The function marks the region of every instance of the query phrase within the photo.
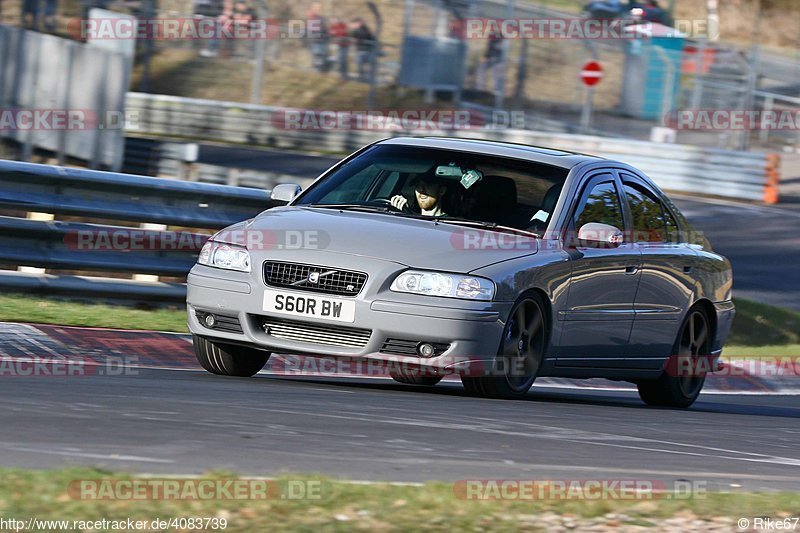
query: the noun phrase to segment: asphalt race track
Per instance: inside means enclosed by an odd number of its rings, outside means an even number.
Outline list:
[[[731,260],[734,274],[734,296],[744,297],[761,302],[800,310],[800,236],[797,231],[800,226],[800,205],[791,204],[781,207],[773,207],[712,200],[698,200],[676,195],[670,195],[681,210],[695,227],[705,233],[711,241],[713,248]]]
[[[430,389],[395,384],[391,380],[294,378],[260,375],[254,378],[228,378],[197,371],[133,369],[133,375],[109,376],[3,378],[0,393],[2,399],[0,451],[3,466],[38,468],[71,465],[94,465],[137,472],[191,474],[222,468],[253,475],[287,472],[317,472],[346,479],[407,481],[476,479],[630,479],[699,481],[711,490],[800,489],[800,454],[796,443],[800,434],[800,396],[703,395],[690,410],[646,408],[633,393],[534,388],[523,402],[467,398],[459,383],[445,383]]]

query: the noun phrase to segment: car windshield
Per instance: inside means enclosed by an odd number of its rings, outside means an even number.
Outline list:
[[[315,207],[334,207],[382,212],[404,212],[409,216],[432,216],[443,222],[462,223],[484,223],[538,233],[546,229],[567,174],[567,169],[539,163],[458,151],[395,145],[377,145],[344,164],[324,179],[319,181],[302,194],[294,204]]]

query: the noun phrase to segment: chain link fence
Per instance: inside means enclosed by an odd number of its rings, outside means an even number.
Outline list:
[[[465,108],[488,112],[499,109],[525,113],[527,128],[645,139],[655,136],[661,140],[726,148],[793,146],[798,142],[797,129],[675,128],[671,121],[679,110],[800,111],[800,53],[797,57],[682,38],[679,45],[656,43],[656,39],[519,38],[492,39],[489,34],[474,35],[467,32],[470,21],[506,20],[579,21],[582,2],[567,0],[519,1],[511,0],[195,0],[106,0],[101,7],[159,21],[175,21],[183,28],[209,23],[266,21],[267,38],[204,38],[191,35],[138,41],[131,90],[222,101],[329,110]],[[75,22],[100,0],[71,0],[59,4],[57,32],[75,38]],[[583,66],[590,59],[602,64],[603,79],[592,89],[592,121],[581,123],[589,90],[579,77]],[[19,25],[23,3],[17,0],[3,4],[2,21]],[[369,30],[368,38],[355,38],[360,18]],[[42,14],[47,0],[38,0]]]

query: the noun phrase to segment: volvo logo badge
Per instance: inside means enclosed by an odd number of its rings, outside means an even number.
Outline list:
[[[313,283],[318,283],[320,277],[320,273],[318,272],[312,272],[308,274],[308,279],[307,277],[308,282]]]

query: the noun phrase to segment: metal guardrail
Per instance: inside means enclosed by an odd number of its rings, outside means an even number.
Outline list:
[[[304,187],[311,183],[316,177],[316,169],[312,175],[305,168],[289,169],[285,168],[281,171],[271,171],[267,165],[262,169],[238,168],[236,159],[232,158],[222,164],[198,163],[199,149],[198,143],[184,143],[130,136],[126,138],[125,159],[122,172],[142,175],[172,178],[188,181],[265,189],[270,189],[280,183],[297,183]]]
[[[373,131],[367,130],[310,130],[288,129],[280,127],[281,108],[129,92],[127,102],[129,111],[135,113],[138,123],[137,134],[212,140],[230,143],[327,152],[346,153],[387,136],[408,135],[444,135],[456,137],[489,139],[562,149],[616,159],[637,166],[664,189],[686,193],[703,194],[755,201],[777,202],[777,155],[760,152],[745,152],[654,142],[514,129],[465,129],[448,131],[412,130]]]
[[[183,278],[194,263],[197,252],[212,231],[251,217],[275,205],[268,190],[209,184],[0,160],[0,207],[11,214],[28,213],[44,213],[91,219],[149,223],[143,228],[95,223],[28,219],[17,216],[0,216],[0,264],[83,272],[89,271],[145,274]],[[182,284],[88,277],[84,276],[35,274],[0,270],[0,286],[8,290],[42,291],[120,298],[179,301],[186,292]],[[180,227],[177,231],[167,231],[167,225]],[[202,228],[207,231],[189,231],[183,228]]]
[[[268,190],[254,189],[87,170],[9,161],[0,161],[0,208],[98,218],[155,223],[201,228],[220,228],[253,215],[271,206]]]
[[[723,150],[664,143],[583,136],[536,134],[524,136],[525,140],[546,143],[550,146],[572,151],[591,154],[622,161],[636,167],[653,179],[661,188],[671,191],[773,203],[778,201],[778,181],[779,156],[775,154]]]

